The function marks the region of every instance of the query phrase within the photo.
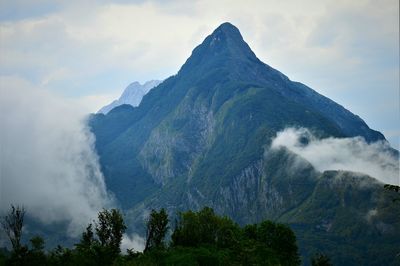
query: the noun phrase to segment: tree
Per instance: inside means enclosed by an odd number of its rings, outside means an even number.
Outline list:
[[[120,247],[123,235],[127,227],[126,226],[122,215],[119,210],[115,209],[108,210],[104,209],[99,212],[97,221],[94,221],[94,230],[93,228],[93,224],[89,224],[86,229],[82,234],[80,242],[75,245],[76,249],[74,253],[74,260],[80,265],[112,265],[120,254]],[[54,252],[54,258],[56,259],[61,256]],[[66,255],[70,255],[67,252]],[[63,256],[65,255],[61,252]]]
[[[46,253],[45,255],[44,249],[45,245],[43,244],[45,243],[43,238],[39,236],[36,236],[30,239],[30,240],[32,248],[29,250],[25,260],[30,265],[45,265],[47,260]]]
[[[86,230],[82,233],[82,237],[81,238],[80,243],[76,244],[78,250],[86,250],[90,249],[95,241],[92,226],[94,225],[90,224],[86,227]]]
[[[67,248],[63,248],[62,246],[58,245],[56,248],[49,252],[48,257],[48,265],[58,265],[62,266],[73,265],[89,265],[91,264],[87,264],[79,258],[79,263],[75,263],[73,262],[74,252],[71,250]]]
[[[164,208],[163,208],[158,212],[153,209],[150,214],[149,220],[147,221],[146,228],[146,242],[144,252],[145,252],[153,248],[159,248],[164,246],[164,238],[169,227],[168,226],[169,219],[167,214]]]
[[[278,256],[283,265],[300,265],[301,261],[298,252],[298,248],[296,242],[296,237],[293,231],[287,226],[282,224],[276,223],[269,221],[264,221],[259,225],[257,227],[257,240],[265,245],[269,249],[273,250]],[[250,232],[255,229],[248,227],[247,230],[252,229]]]
[[[94,237],[93,228],[92,230],[93,225],[89,224],[86,228],[86,229],[82,234],[82,235],[81,239],[79,243],[75,245],[76,247],[76,254],[78,257],[78,259],[82,264],[87,265],[95,265],[96,257],[96,247],[99,247],[100,245],[96,239]],[[64,257],[64,251],[61,247],[53,253],[55,259]]]
[[[384,186],[384,190],[385,189],[388,191],[393,191],[397,193],[400,193],[400,186],[388,184],[385,184]],[[400,198],[395,198],[394,197],[393,202],[400,201]]]
[[[7,235],[11,242],[13,251],[17,257],[21,254],[21,241],[22,231],[24,219],[25,211],[24,207],[17,206],[17,207],[11,205],[11,208],[9,212],[5,217],[4,215],[2,222],[2,226]]]
[[[276,236],[277,230],[275,230],[276,224],[269,221],[265,221],[260,224],[251,224],[247,225],[242,228],[243,240],[242,238],[241,248],[239,252],[239,257],[243,265],[287,265],[291,258],[283,256],[282,257],[281,250],[275,246],[276,239],[280,236]],[[292,265],[296,265],[295,263]]]
[[[205,207],[198,212],[187,211],[187,212],[180,213],[178,222],[172,236],[173,245],[178,246],[194,247],[205,244],[209,244],[213,245],[216,244],[225,245],[229,240],[223,236],[223,232],[228,232],[234,224],[224,218],[218,216],[214,213],[213,208]]]
[[[198,246],[201,242],[201,238],[200,225],[198,217],[198,213],[188,210],[190,211],[180,213],[173,232],[171,237],[172,239],[172,246],[178,246],[193,247]]]
[[[201,264],[206,261],[205,265],[278,265],[286,266],[300,265],[301,261],[298,253],[298,249],[294,232],[286,225],[265,221],[259,224],[247,225],[243,229],[229,218],[216,215],[211,208],[206,207],[197,212],[189,211],[180,213],[178,221],[174,231],[171,237],[172,241],[171,250],[178,253],[180,252],[185,253],[186,258],[190,258],[194,260],[189,264]]]
[[[127,227],[124,222],[122,215],[119,210],[115,209],[108,210],[104,209],[103,211],[99,212],[98,217],[98,221],[95,225],[95,230],[99,240],[100,245],[103,249],[107,249],[113,257],[117,256],[120,252],[120,246],[122,239],[122,237]],[[93,235],[91,229],[91,225],[87,228],[86,235],[84,232],[83,237],[83,241],[91,241]]]
[[[314,266],[332,266],[331,262],[330,261],[329,257],[323,254],[317,254],[313,256],[311,260],[311,265]]]

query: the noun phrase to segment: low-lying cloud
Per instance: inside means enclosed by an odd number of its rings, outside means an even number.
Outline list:
[[[127,251],[127,249],[133,249],[134,251],[138,251],[142,252],[144,250],[145,244],[145,239],[134,233],[135,234],[127,235],[129,234],[124,234],[123,237],[121,244],[121,249],[122,253],[126,253]]]
[[[0,112],[1,132],[0,143],[1,147],[0,154],[1,193],[0,212],[8,210],[11,204],[17,204],[24,205],[28,214],[45,223],[60,222],[69,222],[69,233],[73,236],[79,234],[84,226],[97,216],[98,210],[112,205],[112,200],[107,192],[103,176],[100,170],[97,156],[93,148],[94,138],[85,125],[85,113],[74,102],[59,98],[43,90],[36,88],[21,80],[11,77],[0,77]]]
[[[319,171],[332,170],[344,170],[363,173],[371,176],[384,183],[396,184],[400,185],[399,168],[399,161],[398,157],[394,156],[388,143],[384,141],[380,141],[368,144],[362,137],[344,138],[334,138],[332,137],[321,139],[316,138],[308,129],[300,128],[288,128],[278,133],[276,138],[272,140],[271,149],[277,149],[284,147],[308,161]]]

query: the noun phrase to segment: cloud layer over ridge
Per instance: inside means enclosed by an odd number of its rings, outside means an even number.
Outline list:
[[[278,132],[276,137],[272,140],[271,149],[277,149],[284,147],[305,159],[313,165],[318,171],[333,170],[344,170],[363,173],[371,176],[384,183],[396,184],[400,185],[399,168],[399,161],[390,149],[389,143],[381,141],[368,144],[362,137],[346,138],[335,138],[331,137],[323,139],[316,138],[308,129],[302,128],[286,128],[284,131]]]

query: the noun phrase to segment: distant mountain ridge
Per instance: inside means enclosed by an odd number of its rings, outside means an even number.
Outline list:
[[[228,215],[241,224],[255,223],[264,219],[286,222],[293,226],[298,234],[299,242],[308,249],[302,249],[304,257],[319,251],[326,252],[337,265],[369,265],[369,260],[386,265],[395,265],[395,247],[400,245],[400,221],[395,219],[399,212],[385,193],[381,184],[362,174],[364,180],[372,185],[366,187],[353,185],[355,174],[348,172],[319,172],[308,162],[285,149],[272,151],[268,148],[277,133],[289,127],[310,129],[317,138],[340,138],[362,136],[367,142],[386,141],[380,132],[370,129],[362,119],[338,104],[301,83],[292,81],[282,73],[260,61],[243,39],[238,29],[230,23],[223,23],[195,49],[176,75],[170,77],[146,94],[138,107],[123,105],[115,108],[106,115],[93,115],[89,122],[96,139],[96,146],[107,185],[126,211],[131,224],[139,231],[143,228],[143,218],[149,209],[165,207],[172,216],[179,211],[210,206],[219,214]],[[374,248],[383,249],[388,258],[376,258],[369,250]],[[373,222],[368,222],[368,213],[375,208],[379,215],[374,216]],[[344,204],[358,213],[351,213],[342,208]],[[344,246],[335,253],[329,249],[336,246]],[[311,216],[313,208],[318,211],[316,215]],[[329,243],[324,247],[324,241],[329,238]]]
[[[138,106],[140,103],[144,95],[146,94],[153,88],[160,84],[163,81],[157,80],[152,80],[145,82],[143,85],[138,82],[134,82],[132,83],[128,86],[127,87],[119,98],[119,99],[115,100],[111,103],[101,108],[98,112],[99,113],[107,114],[111,110],[116,107],[124,104],[128,104],[134,107]]]

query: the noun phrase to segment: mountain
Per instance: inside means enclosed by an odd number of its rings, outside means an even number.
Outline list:
[[[340,171],[326,171],[319,177],[311,195],[297,207],[285,213],[280,220],[290,224],[296,233],[301,253],[311,255],[322,250],[332,258],[335,265],[398,265],[400,261],[399,255],[400,204],[395,205],[392,200],[396,198],[396,193],[388,193],[382,188],[382,184],[368,176],[355,173]]]
[[[115,100],[111,103],[101,108],[98,112],[99,113],[107,114],[111,110],[116,107],[124,104],[128,104],[135,107],[139,105],[144,95],[146,94],[153,88],[160,84],[163,81],[157,80],[152,80],[144,83],[143,85],[138,82],[134,82],[129,85],[124,91],[118,100]]]
[[[100,114],[93,115],[89,122],[96,139],[96,147],[108,189],[113,192],[129,218],[130,227],[143,232],[143,218],[150,208],[166,208],[173,216],[179,211],[210,206],[219,214],[228,215],[240,224],[254,223],[267,219],[289,223],[298,235],[299,243],[303,246],[302,253],[305,258],[313,251],[324,251],[341,265],[368,265],[369,260],[377,262],[376,253],[370,256],[364,248],[384,250],[389,259],[379,261],[387,265],[395,264],[394,256],[399,244],[400,220],[395,218],[398,213],[398,205],[393,205],[390,199],[393,195],[382,190],[382,185],[369,176],[361,175],[370,184],[370,193],[364,193],[364,186],[351,185],[358,174],[346,172],[340,182],[335,181],[344,174],[340,172],[319,172],[308,162],[286,149],[270,150],[269,146],[278,133],[288,127],[307,128],[318,138],[339,138],[361,136],[368,142],[386,141],[381,133],[371,129],[361,118],[303,84],[291,81],[288,77],[259,60],[244,40],[236,27],[229,23],[223,23],[195,49],[176,75],[170,77],[146,94],[138,107],[123,105],[115,108],[106,115]],[[334,199],[343,196],[350,197],[348,210],[359,210],[360,216],[356,216],[340,207],[342,202]],[[372,209],[387,215],[377,216],[375,223],[359,223]],[[330,231],[316,230],[330,224],[343,229]],[[379,223],[394,230],[378,231]],[[347,234],[343,233],[348,223],[353,225]],[[335,248],[339,243],[344,249]]]

